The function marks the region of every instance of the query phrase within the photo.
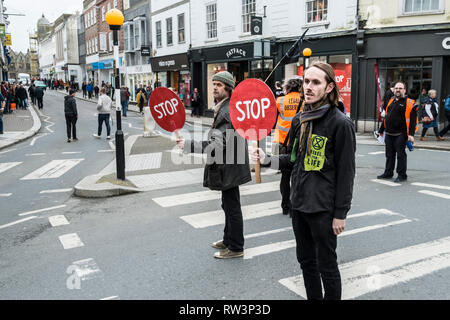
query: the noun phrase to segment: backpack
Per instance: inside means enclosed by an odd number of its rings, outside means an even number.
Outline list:
[[[450,97],[449,95],[446,99],[445,104],[445,111],[450,112]]]

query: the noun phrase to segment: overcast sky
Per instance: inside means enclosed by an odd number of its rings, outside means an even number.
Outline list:
[[[37,20],[44,14],[50,23],[54,22],[62,13],[75,13],[78,9],[81,13],[83,0],[4,0],[4,5],[7,9],[6,14],[25,14],[25,16],[9,16],[8,20],[10,21],[7,31],[12,37],[12,49],[15,51],[19,51],[26,52],[29,48],[29,34],[37,29]]]

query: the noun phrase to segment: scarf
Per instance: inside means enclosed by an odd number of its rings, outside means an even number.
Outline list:
[[[313,108],[309,105],[305,105],[304,110],[300,116],[300,142],[299,149],[301,155],[306,151],[309,156],[311,153],[311,140],[313,129],[313,120],[319,119],[323,117],[327,113],[330,108],[330,104],[327,104],[322,106],[315,109],[310,109]]]
[[[219,111],[223,104],[228,98],[225,99],[217,103],[214,107],[214,117],[216,117]]]

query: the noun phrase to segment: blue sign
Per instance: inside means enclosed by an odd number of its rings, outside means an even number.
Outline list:
[[[98,70],[113,69],[114,67],[114,59],[111,59],[102,61],[98,62],[95,62],[88,66],[88,70]]]

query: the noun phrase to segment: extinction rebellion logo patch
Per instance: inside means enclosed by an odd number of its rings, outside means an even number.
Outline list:
[[[304,162],[305,171],[319,171],[323,168],[325,161],[325,151],[328,138],[316,135],[312,135],[311,140],[311,155],[306,154]]]

